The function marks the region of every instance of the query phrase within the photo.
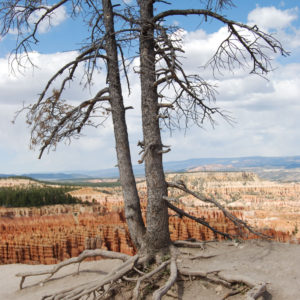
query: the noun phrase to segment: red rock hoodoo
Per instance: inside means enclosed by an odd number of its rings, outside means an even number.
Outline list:
[[[0,207],[0,264],[15,263],[38,264],[53,264],[68,258],[79,255],[84,249],[100,248],[121,252],[132,255],[136,252],[129,236],[128,230],[125,220],[122,199],[118,190],[115,195],[112,190],[104,192],[89,188],[84,188],[71,193],[84,200],[91,201],[92,205],[59,205],[36,208],[6,208]],[[298,230],[300,223],[300,203],[299,198],[300,184],[280,184],[260,181],[255,178],[249,181],[243,174],[238,180],[222,180],[222,175],[215,175],[215,179],[204,178],[197,173],[180,175],[169,175],[168,180],[181,179],[188,183],[189,187],[201,191],[209,196],[213,196],[229,209],[238,217],[248,221],[251,225],[261,229],[265,233],[282,242],[299,242],[300,238]],[[191,198],[176,191],[172,191],[170,196],[178,198],[178,206],[193,215],[203,218],[218,230],[233,234],[237,231],[233,223],[226,219],[222,213],[206,203]],[[211,240],[216,238],[212,231],[190,219],[178,217],[171,209],[169,227],[172,240],[182,240],[193,238],[200,240]],[[141,198],[141,205],[144,212],[146,207],[146,191],[145,186],[142,182],[138,187]],[[248,238],[256,238],[250,234]]]

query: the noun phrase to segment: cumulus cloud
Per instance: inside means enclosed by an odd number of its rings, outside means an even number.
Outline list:
[[[248,14],[248,22],[252,25],[258,25],[261,29],[268,30],[278,30],[286,28],[291,26],[292,22],[298,18],[298,9],[297,7],[290,9],[283,10],[275,8],[274,6],[268,7],[259,7],[259,6]]]
[[[54,27],[60,25],[63,21],[67,19],[68,15],[65,7],[64,6],[60,6],[48,16],[43,20],[41,22],[38,27],[38,32],[41,34],[47,33],[50,29],[52,27]],[[44,8],[39,10],[37,10],[30,16],[29,21],[30,24],[33,25],[40,19],[45,12]]]
[[[82,132],[84,136],[78,140],[74,140],[70,146],[63,144],[58,145],[56,153],[45,153],[44,157],[40,160],[37,159],[38,153],[29,150],[30,129],[26,126],[24,113],[20,115],[14,125],[12,123],[15,113],[22,108],[23,102],[27,105],[37,100],[39,94],[43,89],[50,78],[68,61],[76,56],[76,52],[46,54],[35,53],[30,53],[30,58],[37,67],[33,69],[28,66],[22,73],[11,73],[8,66],[7,58],[0,59],[0,136],[1,143],[0,148],[0,167],[0,172],[18,172],[33,171],[38,172],[52,170],[66,170],[80,169],[83,165],[89,169],[95,169],[95,157],[99,156],[103,159],[101,168],[113,167],[114,158],[114,142],[111,123],[109,119],[104,126],[96,128],[85,128]],[[75,76],[73,84],[67,87],[64,98],[75,104],[83,100],[89,99],[98,91],[99,86],[92,86],[88,89],[83,89],[83,85],[80,84],[83,74],[83,68],[79,68],[79,72]],[[104,84],[99,88],[103,88],[106,79],[105,74],[95,73],[95,82]],[[59,80],[52,86],[57,88],[61,80]],[[6,159],[9,154],[11,160]],[[84,152],[84,159],[81,157]]]
[[[196,73],[216,84],[218,92],[217,97],[217,105],[225,110],[230,111],[236,122],[232,125],[217,117],[218,126],[213,129],[209,124],[204,124],[204,129],[193,127],[186,132],[175,132],[170,135],[168,131],[163,131],[163,139],[164,143],[172,146],[172,151],[163,158],[168,161],[187,159],[194,157],[226,157],[254,155],[292,155],[299,154],[300,140],[300,104],[299,100],[300,90],[300,75],[299,52],[292,53],[293,63],[275,62],[275,71],[269,76],[268,80],[249,74],[249,70],[238,69],[235,73],[225,72],[216,79],[209,68],[205,69],[201,68],[215,51],[219,43],[223,40],[227,33],[227,28],[220,28],[217,32],[209,34],[201,29],[194,32],[182,32],[184,39],[183,44],[185,51],[183,65],[188,73]],[[71,58],[76,56],[77,52],[46,54],[32,53],[32,60],[40,67],[35,69],[27,69],[21,74],[14,75],[8,72],[7,58],[0,59],[0,167],[0,172],[57,171],[83,169],[98,169],[111,167],[116,164],[115,145],[111,120],[107,120],[105,127],[93,128],[87,128],[83,131],[84,136],[78,140],[73,141],[70,146],[63,144],[59,145],[55,153],[45,154],[42,160],[36,160],[37,154],[28,149],[30,131],[25,126],[24,115],[13,126],[10,122],[15,111],[21,107],[23,99],[30,103],[35,99],[54,72]],[[136,144],[142,137],[140,110],[140,97],[139,76],[130,71],[131,92],[129,96],[124,83],[125,105],[135,108],[126,112],[133,162],[137,163],[139,150]],[[83,99],[88,99],[97,92],[100,83],[101,89],[105,83],[105,74],[96,72],[95,83],[90,89],[82,90],[80,83],[83,72],[82,68],[76,76],[74,83],[65,93],[65,98],[77,103]],[[285,22],[281,20],[280,30],[295,20],[286,16]],[[284,16],[294,15],[295,11],[280,10]],[[296,37],[297,28],[289,34],[289,40]],[[138,59],[132,64],[138,66]],[[249,20],[254,20],[250,13]]]
[[[299,28],[290,26],[298,16],[298,9],[281,10],[270,7],[264,8],[257,7],[249,16],[248,20],[264,26],[263,30],[276,30],[278,38],[286,48],[294,50],[287,62],[283,59],[273,62],[274,71],[265,79],[250,74],[248,69],[235,69],[234,73],[225,71],[215,78],[209,69],[200,68],[212,57],[220,42],[227,36],[227,30],[224,26],[214,33],[209,34],[202,30],[186,33],[184,39],[185,55],[184,66],[190,72],[199,74],[217,85],[217,106],[231,112],[231,116],[236,120],[232,127],[221,119],[217,119],[219,125],[212,129],[208,124],[204,125],[204,130],[193,127],[184,136],[184,132],[178,133],[171,137],[165,134],[166,144],[173,144],[172,151],[166,156],[167,160],[187,159],[193,157],[210,157],[260,155],[293,155],[298,154],[299,144],[299,134],[297,129],[300,125],[299,115],[300,111],[299,97],[300,93],[300,64],[294,62],[299,60]],[[294,63],[286,63],[290,61]]]
[[[172,150],[168,155],[167,160],[171,160],[188,159],[194,157],[226,157],[260,155],[270,156],[285,155],[293,155],[298,154],[300,134],[299,135],[300,120],[298,116],[300,115],[300,105],[299,101],[300,89],[300,64],[282,66],[272,74],[269,81],[259,77],[246,76],[237,78],[225,78],[219,81],[219,86],[217,100],[217,105],[225,110],[230,111],[230,115],[234,118],[235,122],[231,125],[221,118],[217,118],[218,125],[213,129],[207,124],[201,129],[193,127],[185,133],[181,132],[176,133],[171,137],[166,133],[164,137],[166,139],[165,144],[172,144]]]
[[[0,80],[1,92],[0,103],[2,102],[7,103],[8,98],[10,103],[30,102],[36,99],[38,94],[42,91],[43,86],[45,86],[47,82],[57,71],[60,68],[71,59],[75,57],[77,53],[75,52],[61,53],[56,53],[45,55],[35,52],[29,53],[30,60],[36,67],[32,68],[27,59],[26,62],[25,67],[20,69],[16,62],[16,61],[10,66],[8,62],[8,57],[0,58]],[[58,80],[54,86],[54,88],[58,86],[59,82]],[[74,85],[78,89],[79,89],[78,85]],[[81,72],[80,76],[82,76]]]

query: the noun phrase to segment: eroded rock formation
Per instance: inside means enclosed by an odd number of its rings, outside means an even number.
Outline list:
[[[92,205],[59,205],[36,208],[0,208],[0,263],[52,264],[77,255],[86,249],[102,248],[134,255],[135,251],[130,239],[124,215],[122,199],[119,188],[115,189],[111,188],[107,189],[83,188],[71,193],[85,201],[89,201]],[[300,215],[299,184],[279,184],[271,182],[260,181],[255,175],[240,172],[236,177],[231,173],[227,177],[223,174],[211,174],[209,176],[198,173],[169,175],[168,180],[184,180],[190,188],[217,199],[233,213],[240,218],[248,220],[250,224],[259,228],[279,241],[286,242],[299,242]],[[237,228],[224,217],[223,213],[208,204],[176,191],[172,191],[171,196],[177,198],[179,207],[183,208],[192,215],[203,218],[218,230],[232,234],[236,233]],[[173,211],[169,211],[170,215],[170,231],[172,240],[193,238],[201,240],[211,240],[217,238],[210,230],[185,217],[179,218]],[[146,189],[144,183],[139,183],[138,187],[141,198],[141,206],[145,214],[146,202]],[[255,238],[252,234],[247,238]]]
[[[0,218],[0,263],[22,263],[33,264],[37,263],[48,264],[53,264],[68,258],[79,255],[85,249],[91,249],[100,247],[133,255],[134,251],[124,219],[123,212],[111,212],[106,215],[100,215],[93,213],[66,214],[54,216],[45,216],[18,217],[10,218],[4,217]]]

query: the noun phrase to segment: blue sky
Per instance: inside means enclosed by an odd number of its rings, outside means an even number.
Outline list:
[[[299,2],[294,0],[283,1],[260,0],[262,1],[234,1],[237,7],[223,11],[227,17],[242,22],[258,25],[266,31],[275,34],[282,42],[287,50],[292,51],[289,58],[274,57],[274,71],[269,75],[267,80],[257,76],[249,75],[249,70],[236,70],[235,74],[226,72],[214,79],[208,69],[204,71],[200,68],[211,56],[226,33],[226,29],[218,22],[200,22],[197,17],[176,17],[169,21],[184,29],[184,43],[185,54],[184,67],[191,72],[202,72],[202,76],[211,80],[218,86],[217,105],[228,111],[235,120],[233,126],[220,119],[214,129],[207,123],[203,129],[193,127],[187,131],[174,132],[171,136],[167,130],[163,132],[164,143],[172,146],[172,151],[165,156],[166,161],[203,157],[229,157],[258,155],[277,156],[300,155],[300,11]],[[38,160],[38,151],[29,151],[29,129],[25,126],[24,116],[20,117],[14,125],[10,122],[13,118],[15,112],[22,107],[22,103],[33,103],[47,81],[59,66],[76,54],[73,49],[79,48],[85,33],[82,23],[70,18],[67,6],[57,14],[52,27],[41,28],[39,36],[40,43],[33,49],[32,58],[39,68],[34,69],[28,68],[21,73],[12,73],[8,61],[9,52],[14,46],[16,35],[12,33],[4,38],[0,36],[0,173],[48,172],[74,170],[92,170],[112,167],[116,164],[115,149],[111,123],[109,119],[104,127],[84,130],[84,136],[68,145],[60,144],[55,152],[46,153],[42,159]],[[142,138],[140,126],[139,108],[139,79],[133,72],[129,74],[133,92],[128,98],[125,92],[126,103],[133,105],[136,109],[128,113],[128,123],[133,162],[137,163],[139,150],[136,146],[137,141]],[[96,83],[105,80],[105,74],[96,74],[95,83],[89,90],[83,90],[78,78],[66,93],[67,98],[76,102],[90,97],[97,89]],[[191,7],[199,7],[199,0],[185,1],[172,1],[172,8],[185,8],[186,2]],[[158,11],[166,5],[161,4]]]

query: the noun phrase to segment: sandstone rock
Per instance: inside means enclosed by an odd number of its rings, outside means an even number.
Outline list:
[[[6,208],[0,207],[0,264],[12,263],[43,264],[52,264],[80,254],[85,249],[93,249],[100,248],[121,252],[132,255],[135,251],[129,236],[123,208],[123,200],[118,189],[117,194],[113,194],[114,190],[110,189],[105,192],[91,188],[84,188],[70,193],[86,201],[92,201],[93,205],[59,205],[36,208]],[[196,173],[168,175],[170,180],[184,179],[190,188],[198,189],[207,196],[213,195],[235,215],[240,218],[246,220],[253,226],[260,228],[267,234],[274,237],[276,241],[300,243],[300,235],[298,229],[300,225],[300,184],[283,184],[261,181],[250,173],[230,174],[211,174]],[[211,205],[192,198],[183,194],[179,191],[171,191],[172,196],[176,196],[179,200],[178,206],[194,216],[203,218],[218,230],[232,234],[237,233],[237,228],[228,220],[224,217],[223,213],[217,210]],[[213,232],[199,224],[189,219],[176,216],[173,211],[169,211],[170,215],[169,227],[172,240],[182,240],[193,238],[200,240],[211,240],[217,238]],[[144,182],[138,184],[144,221],[145,221],[146,199],[147,191]],[[257,238],[252,234],[248,234],[247,239]]]

